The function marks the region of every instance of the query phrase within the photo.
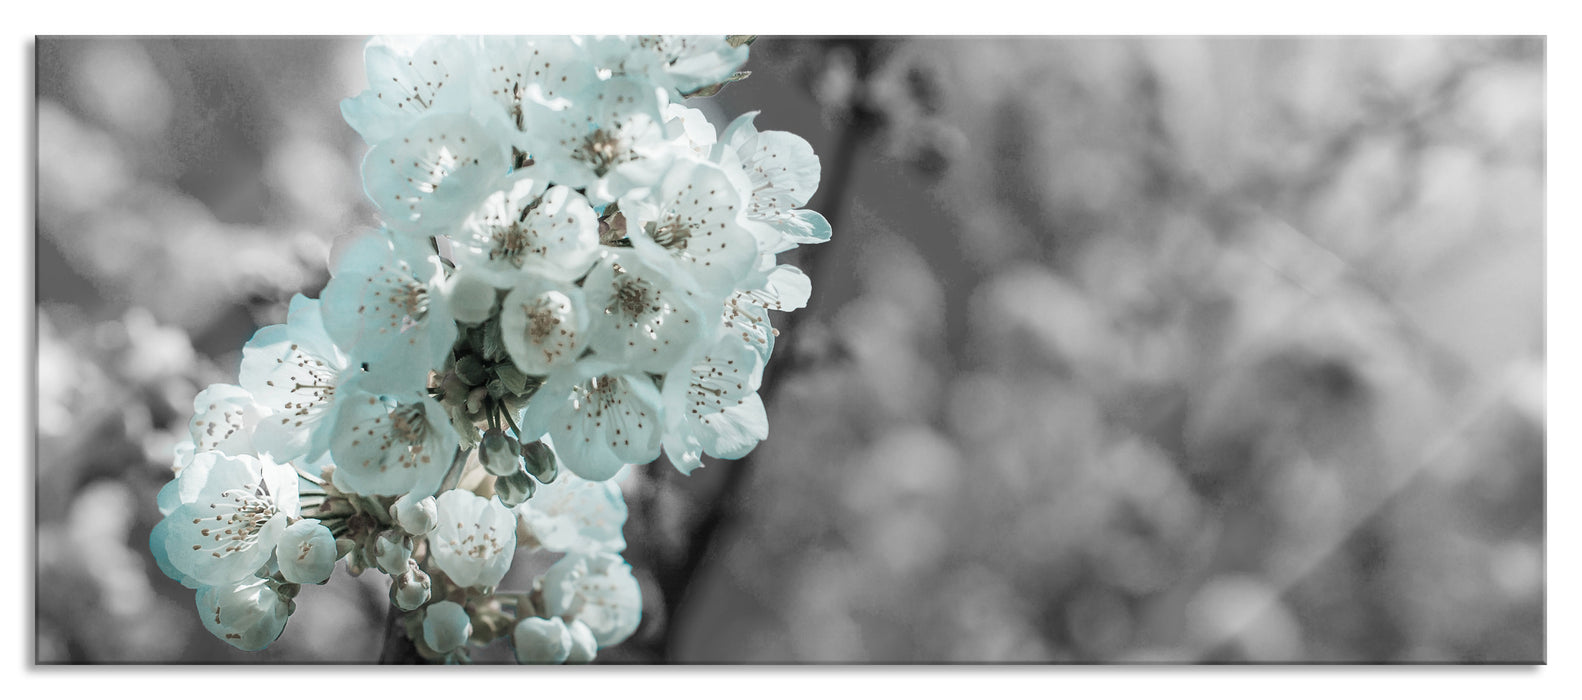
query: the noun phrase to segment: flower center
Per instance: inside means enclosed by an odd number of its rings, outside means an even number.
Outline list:
[[[779,154],[771,154],[766,146],[742,157],[743,167],[753,188],[750,194],[749,207],[751,218],[764,220],[788,217],[788,211],[795,208],[795,200],[791,191],[784,187],[777,185],[774,178],[787,173],[788,169],[773,160]]]
[[[688,42],[685,37],[657,35],[643,36],[638,39],[638,46],[656,53],[665,64],[672,64],[684,55],[688,48]]]
[[[619,379],[606,375],[601,375],[590,379],[584,384],[578,386],[573,399],[573,409],[580,412],[586,421],[603,418],[604,414],[619,402]]]
[[[612,167],[637,159],[636,154],[629,152],[623,144],[623,140],[615,130],[607,130],[601,127],[595,129],[585,137],[581,143],[571,154],[572,159],[586,163],[592,168],[597,176],[604,177]]]
[[[391,291],[389,299],[392,304],[403,311],[407,319],[401,328],[402,332],[422,321],[426,316],[430,302],[427,286],[414,279],[408,278]]]
[[[390,78],[397,89],[395,107],[404,110],[410,103],[423,110],[430,107],[435,97],[450,76],[435,60],[429,61],[429,65],[419,66],[415,60],[408,60],[407,65],[412,72],[413,81],[405,81],[398,75]],[[384,92],[379,92],[377,97],[384,100]]]
[[[290,400],[285,402],[281,414],[281,425],[294,423],[298,427],[303,426],[303,421],[330,404],[334,396],[336,374],[324,360],[304,352],[300,345],[293,343],[287,357],[276,360],[278,365],[287,366],[287,375],[283,380],[271,379],[266,380],[266,385],[272,387],[290,385]]]
[[[408,178],[414,188],[425,194],[431,194],[436,191],[444,179],[457,169],[464,159],[457,156],[447,147],[442,147],[429,155],[421,156],[413,162],[413,166],[421,169],[425,177],[421,180]]]
[[[767,347],[770,335],[778,337],[779,333],[778,329],[768,328],[767,314],[745,293],[738,291],[725,301],[722,324],[726,329],[740,333],[742,340],[757,345]]]
[[[214,509],[230,512],[215,515],[211,526],[200,530],[200,536],[211,538],[222,547],[211,553],[213,557],[220,558],[227,554],[250,549],[256,542],[260,531],[278,512],[267,485],[261,481],[243,488],[225,490],[220,495],[220,501],[210,505]],[[204,518],[195,518],[192,524],[197,525],[204,522]]]
[[[490,260],[504,259],[513,266],[520,268],[527,253],[544,254],[547,250],[541,246],[535,246],[537,236],[530,226],[525,225],[526,220],[542,203],[543,196],[541,195],[522,207],[516,219],[505,226],[497,226],[493,229],[489,256]]]
[[[496,527],[489,526],[485,529],[478,529],[459,538],[460,532],[446,541],[453,553],[481,561],[486,561],[503,553],[505,549],[496,534]],[[458,522],[455,527],[459,532],[465,528],[465,524]]]
[[[651,311],[659,311],[658,307],[652,303],[652,287],[644,280],[630,276],[622,276],[617,283],[613,305],[606,309],[606,313],[613,313],[611,309],[617,309],[622,315],[635,321]]]
[[[661,246],[672,251],[685,251],[693,232],[693,227],[683,222],[679,216],[673,214],[662,224],[652,224],[649,232],[652,239]]]
[[[423,444],[429,428],[424,405],[420,403],[413,403],[400,406],[391,413],[391,434],[399,445],[416,446]]]
[[[563,306],[554,299],[540,297],[530,306],[523,305],[529,319],[528,333],[534,344],[542,344],[558,330],[562,322],[560,315]]]
[[[506,259],[513,267],[521,267],[524,255],[531,244],[531,239],[527,230],[523,228],[519,222],[512,221],[507,227],[495,230],[493,239],[494,245],[489,254],[489,260]]]

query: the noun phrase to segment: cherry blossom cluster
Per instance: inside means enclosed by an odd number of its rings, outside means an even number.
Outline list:
[[[361,178],[385,226],[341,237],[330,254],[331,279],[317,298],[294,297],[284,323],[261,328],[243,348],[238,384],[214,384],[196,396],[189,441],[177,447],[173,479],[158,495],[163,518],[151,535],[150,547],[166,575],[194,589],[201,622],[216,636],[243,650],[261,650],[281,635],[303,585],[325,584],[340,563],[354,576],[373,569],[389,577],[389,595],[418,653],[431,661],[464,662],[477,647],[505,638],[522,663],[584,663],[635,633],[641,614],[639,585],[623,556],[626,507],[615,476],[664,455],[684,474],[702,465],[702,457],[740,459],[768,435],[767,419],[757,389],[777,336],[767,312],[801,309],[811,292],[807,277],[776,254],[830,239],[828,222],[804,207],[820,181],[819,161],[806,141],[791,133],[758,130],[748,112],[718,132],[701,111],[685,104],[743,77],[750,36],[374,38],[364,50],[369,89],[341,103],[344,118],[369,144]],[[511,571],[513,559],[523,549],[560,555],[545,571]]]

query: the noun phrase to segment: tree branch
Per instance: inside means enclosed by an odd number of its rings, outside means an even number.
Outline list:
[[[384,641],[378,663],[382,665],[421,665],[429,663],[419,655],[413,642],[406,634],[404,621],[405,613],[392,603],[388,610],[384,628]]]
[[[673,661],[678,639],[679,615],[701,571],[740,515],[739,507],[754,461],[751,454],[721,466],[726,470],[724,482],[706,507],[687,541],[683,560],[676,566],[663,566],[656,573],[664,602],[666,626],[659,655],[666,661]],[[814,203],[835,232],[844,215],[857,158],[864,144],[883,126],[883,115],[868,104],[866,85],[876,66],[876,46],[872,41],[852,44],[858,59],[859,85],[863,86],[848,109],[848,118],[838,138],[833,163]],[[785,335],[792,337],[818,297],[818,291],[830,279],[829,262],[833,256],[828,252],[837,240],[846,240],[837,233],[829,243],[803,248],[801,263],[805,272],[816,279],[813,297],[801,312],[792,314],[784,327]],[[768,405],[783,378],[795,374],[797,354],[790,354],[765,365],[759,392]]]

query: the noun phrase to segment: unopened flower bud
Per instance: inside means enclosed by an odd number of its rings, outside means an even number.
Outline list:
[[[423,623],[423,636],[425,644],[437,652],[448,653],[461,647],[466,643],[472,632],[471,621],[465,609],[461,605],[451,601],[440,601],[429,606],[425,611]]]
[[[495,288],[480,276],[469,272],[464,267],[451,276],[445,292],[448,303],[455,318],[459,321],[476,324],[484,322],[490,317],[496,298]]]
[[[489,396],[487,390],[483,387],[476,387],[468,393],[465,406],[469,415],[480,414],[483,408],[484,402]]]
[[[536,490],[536,483],[531,476],[524,471],[519,470],[509,475],[500,477],[496,481],[494,487],[496,495],[505,506],[514,508],[532,497]]]
[[[434,529],[437,523],[437,511],[435,499],[431,496],[419,498],[414,494],[409,493],[398,499],[390,508],[390,514],[397,524],[408,533],[414,536],[425,535]]]
[[[331,532],[316,519],[302,519],[286,528],[277,546],[278,566],[283,576],[291,582],[320,584],[328,580],[333,573],[335,563],[339,558],[338,546]]]
[[[409,560],[407,570],[398,576],[393,577],[390,595],[391,601],[400,609],[406,611],[416,610],[427,602],[430,596],[431,586],[431,579],[413,560]]]
[[[413,545],[410,536],[395,530],[386,530],[381,532],[375,542],[375,560],[379,569],[388,574],[396,575],[405,571],[413,549]]]
[[[479,461],[489,473],[498,477],[504,477],[520,471],[522,467],[521,447],[516,440],[497,428],[491,428],[484,434],[479,453]]]
[[[552,483],[558,475],[559,470],[557,457],[549,446],[539,440],[522,446],[521,451],[527,471],[540,482],[546,484]]]
[[[564,663],[569,664],[585,664],[590,663],[594,660],[597,650],[597,643],[591,628],[580,620],[576,620],[566,626],[571,639],[571,647]]]
[[[513,638],[516,660],[522,664],[560,664],[565,662],[571,653],[573,642],[571,634],[563,620],[557,617],[548,619],[537,617],[529,617],[518,622],[513,631]]]

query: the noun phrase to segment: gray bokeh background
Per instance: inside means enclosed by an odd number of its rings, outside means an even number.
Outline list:
[[[661,462],[627,483],[629,556],[644,586],[645,622],[633,639],[600,655],[605,662],[1541,661],[1544,657],[1544,42],[1527,38],[888,38],[880,41],[766,37],[752,47],[751,78],[702,103],[717,124],[760,108],[759,127],[801,133],[824,160],[824,186],[813,205],[833,221],[835,240],[795,258],[815,280],[811,307],[775,322],[782,332],[766,394],[772,434],[749,458],[682,477]],[[364,144],[340,119],[338,101],[364,87],[360,38],[37,39],[37,498],[36,658],[37,662],[373,662],[386,606],[383,577],[369,574],[306,590],[281,640],[260,655],[235,651],[201,629],[190,591],[161,576],[146,549],[155,499],[199,388],[235,378],[241,345],[258,326],[282,321],[287,298],[322,288],[329,241],[374,219],[357,177]]]

